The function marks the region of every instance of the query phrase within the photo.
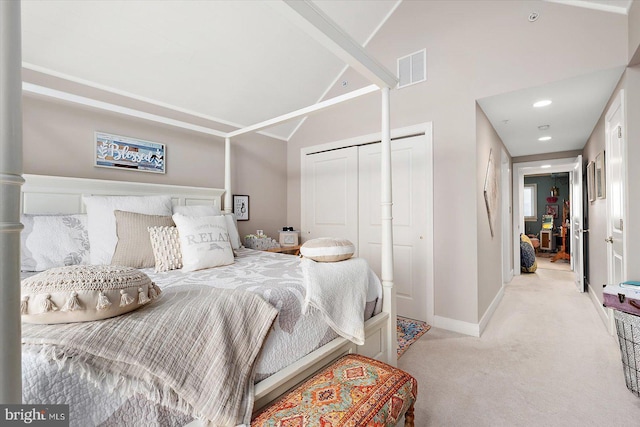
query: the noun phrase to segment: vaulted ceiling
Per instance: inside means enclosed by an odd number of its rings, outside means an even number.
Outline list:
[[[208,1],[158,0],[101,1],[85,0],[22,1],[23,64],[27,68],[172,108],[220,123],[242,128],[319,102],[345,69],[345,63],[284,17],[274,5],[281,0]],[[618,69],[578,77],[574,80],[487,98],[479,102],[513,156],[582,148],[622,71]],[[400,4],[401,0],[364,0],[334,1],[314,0],[316,4],[357,42],[365,46]],[[632,0],[545,0],[570,6],[590,7],[613,13],[627,13]],[[296,119],[265,130],[267,134],[286,141],[292,136],[303,119]],[[552,97],[556,102],[553,108],[531,114],[531,102],[542,97]],[[539,125],[550,124],[555,136],[551,144],[538,144]]]
[[[343,62],[280,14],[270,1],[64,1],[23,1],[23,61],[26,67],[175,108],[222,123],[243,127],[316,103],[340,75],[344,67]],[[397,0],[383,1],[317,1],[317,5],[346,31],[358,43],[365,45],[400,2]],[[287,140],[301,121],[296,120],[268,129],[266,133]]]

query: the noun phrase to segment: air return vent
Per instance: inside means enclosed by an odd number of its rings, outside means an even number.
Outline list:
[[[422,50],[400,58],[397,60],[398,68],[399,88],[405,87],[419,82],[426,81],[426,49]]]

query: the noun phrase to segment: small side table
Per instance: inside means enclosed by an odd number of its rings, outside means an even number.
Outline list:
[[[268,252],[282,253],[286,254],[295,255],[299,255],[301,245],[297,245],[293,246],[288,246],[276,247],[267,249]]]

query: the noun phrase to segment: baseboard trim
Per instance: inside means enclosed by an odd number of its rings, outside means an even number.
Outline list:
[[[434,317],[434,327],[468,335],[476,337],[480,337],[480,331],[479,324],[471,323],[449,318],[436,315]]]
[[[504,295],[504,284],[498,292],[490,305],[483,316],[479,324],[479,337],[483,333],[492,317],[495,311],[499,305]]]
[[[612,326],[612,321],[609,315],[609,310],[605,307],[603,305],[598,298],[596,294],[591,285],[588,285],[588,293],[591,300],[605,327],[612,336],[614,332]]]

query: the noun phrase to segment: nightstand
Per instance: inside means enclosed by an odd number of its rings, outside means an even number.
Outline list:
[[[297,245],[293,246],[288,246],[276,247],[267,249],[268,252],[282,253],[286,254],[295,255],[299,255],[301,245]]]

